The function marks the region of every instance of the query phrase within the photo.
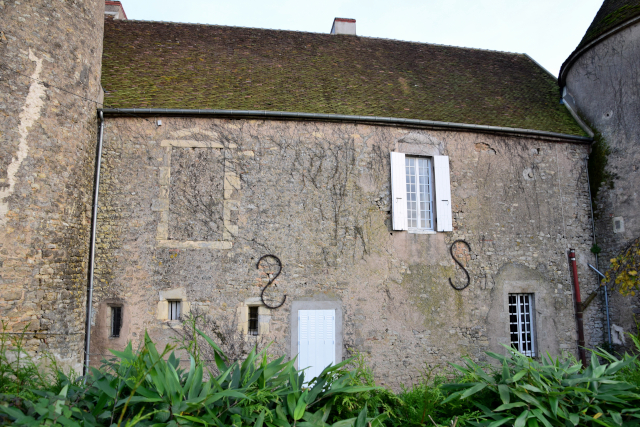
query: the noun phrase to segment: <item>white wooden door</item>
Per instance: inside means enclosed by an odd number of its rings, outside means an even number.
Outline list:
[[[298,347],[299,351],[298,360],[298,369],[308,368],[305,372],[305,382],[309,381],[320,374],[328,365],[336,363],[335,358],[335,310],[298,310]]]

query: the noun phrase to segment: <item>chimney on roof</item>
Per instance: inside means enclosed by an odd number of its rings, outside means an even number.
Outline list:
[[[120,1],[105,0],[105,17],[107,17],[118,20],[127,20],[127,17],[123,7]]]
[[[330,34],[335,35],[337,34],[356,35],[356,20],[348,18],[339,18],[335,17],[332,28]]]

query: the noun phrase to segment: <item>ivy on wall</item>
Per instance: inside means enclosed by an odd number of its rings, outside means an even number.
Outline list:
[[[588,167],[588,171],[590,179],[590,187],[592,199],[592,203],[596,204],[598,193],[602,185],[606,185],[613,189],[613,175],[605,169],[608,163],[607,157],[611,152],[610,147],[603,136],[593,125],[589,124],[589,126],[594,132],[594,141],[591,147],[591,151],[589,155]]]

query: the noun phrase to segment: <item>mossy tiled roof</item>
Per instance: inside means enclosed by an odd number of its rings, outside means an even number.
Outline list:
[[[232,27],[154,22],[106,20],[105,25],[102,84],[106,91],[105,104],[118,108],[157,108],[257,110],[380,116],[522,128],[580,135],[585,135],[561,104],[555,79],[525,55],[364,37]]]
[[[565,61],[561,67],[559,83],[562,87],[565,83],[566,75],[570,68],[572,63],[578,58],[581,53],[580,51],[591,42],[607,32],[640,15],[640,0],[605,0],[601,6],[594,19],[577,47]]]
[[[576,50],[578,50],[601,35],[630,19],[640,15],[640,0],[605,0],[585,34]]]

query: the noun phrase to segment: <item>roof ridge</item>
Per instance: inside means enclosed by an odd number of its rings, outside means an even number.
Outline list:
[[[173,24],[180,25],[186,25],[208,27],[238,28],[242,29],[285,32],[320,35],[333,36],[329,33],[324,33],[299,30],[294,30],[267,28],[254,27],[231,25],[214,24],[192,23],[187,22],[165,21],[143,20],[129,19],[116,22],[116,24],[139,23]],[[528,55],[524,52],[515,52],[481,48],[462,46],[416,41],[379,37],[359,35],[354,35],[356,37],[374,40],[382,40],[416,44],[423,45],[444,47],[469,50],[495,53],[513,55]]]

